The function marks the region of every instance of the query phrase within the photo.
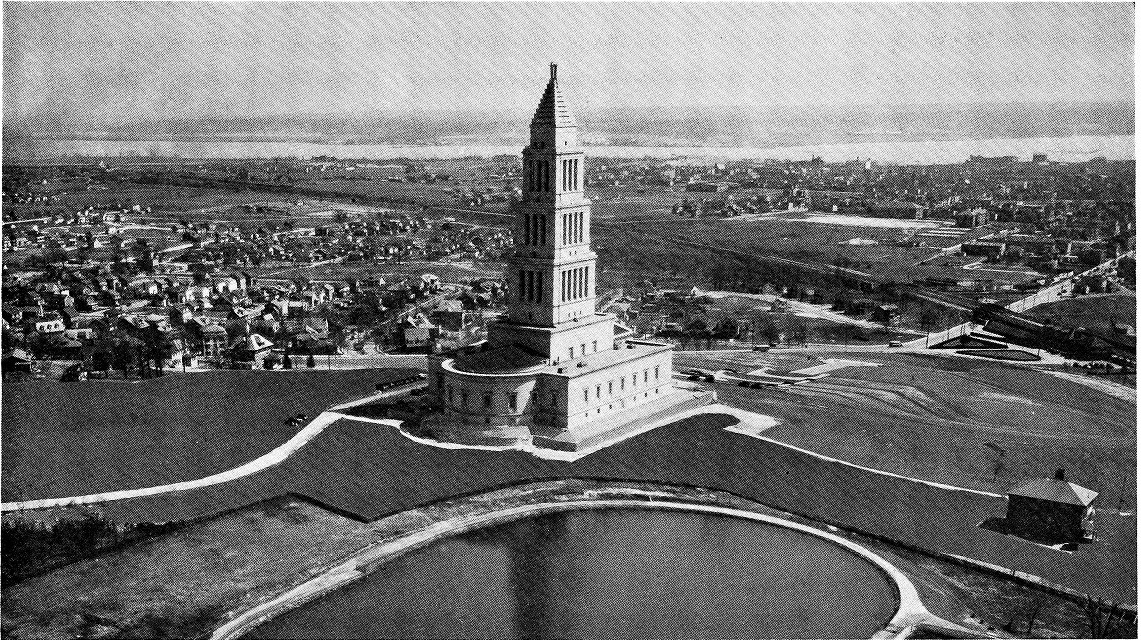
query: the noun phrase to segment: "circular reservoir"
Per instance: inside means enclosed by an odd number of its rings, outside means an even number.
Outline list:
[[[713,514],[676,511],[608,510],[569,511],[528,518],[451,537],[394,560],[364,578],[253,629],[246,637],[261,638],[492,638],[560,637],[565,638],[868,638],[888,624],[899,604],[894,585],[872,563],[842,546],[808,534],[765,523]]]

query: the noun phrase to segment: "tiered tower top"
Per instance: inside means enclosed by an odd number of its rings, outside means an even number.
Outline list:
[[[515,295],[509,306],[509,320],[516,324],[551,328],[570,322],[580,323],[596,316],[594,304],[596,271],[595,256],[590,247],[590,202],[585,195],[585,156],[577,141],[577,126],[558,84],[557,66],[551,63],[549,79],[530,124],[530,143],[523,151],[523,179],[521,198],[511,206],[515,219],[515,247],[507,257],[507,280]]]
[[[532,129],[539,127],[575,127],[576,123],[559,88],[557,80],[557,66],[554,62],[550,64],[550,79],[541,98],[531,123]]]
[[[530,141],[529,148],[535,150],[556,150],[559,154],[577,149],[576,122],[558,85],[556,63],[551,63],[549,80],[532,119],[530,127]]]

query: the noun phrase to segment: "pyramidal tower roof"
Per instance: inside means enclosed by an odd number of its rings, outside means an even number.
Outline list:
[[[557,66],[554,62],[550,64],[550,78],[539,103],[531,123],[532,127],[540,125],[559,127],[575,127],[576,123],[559,88],[557,80]]]

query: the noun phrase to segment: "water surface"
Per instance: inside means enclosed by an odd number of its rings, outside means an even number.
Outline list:
[[[450,538],[400,558],[361,580],[258,627],[247,638],[473,638],[559,637],[564,638],[868,638],[890,620],[898,604],[893,585],[873,565],[844,548],[809,535],[753,521],[709,514],[640,510],[586,510],[530,518]]]

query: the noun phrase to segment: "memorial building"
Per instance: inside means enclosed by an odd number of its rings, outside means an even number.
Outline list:
[[[585,158],[577,139],[575,121],[558,86],[556,65],[550,65],[550,77],[530,125],[530,143],[523,151],[522,197],[512,205],[515,245],[506,257],[504,275],[509,297],[506,317],[489,325],[487,340],[453,353],[433,355],[429,360],[429,390],[439,409],[424,425],[436,439],[473,444],[511,444],[529,441],[538,447],[575,451],[612,441],[676,412],[713,401],[713,394],[674,385],[671,345],[630,338],[631,332],[617,323],[613,316],[596,311],[597,257],[590,245],[591,204],[585,195]]]

